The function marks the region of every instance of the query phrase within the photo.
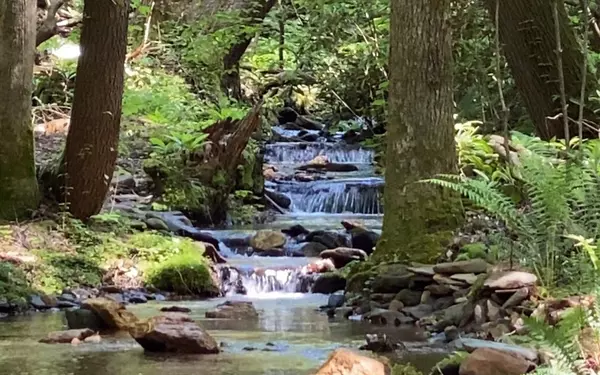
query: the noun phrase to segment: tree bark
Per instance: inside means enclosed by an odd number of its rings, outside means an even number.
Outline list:
[[[0,150],[0,220],[13,220],[23,217],[28,211],[36,208],[39,200],[39,193],[35,173],[33,130],[31,116],[31,100],[35,46],[35,19],[36,3],[26,0],[0,0],[0,61],[0,120],[0,132],[4,141]]]
[[[117,156],[124,80],[124,65],[127,44],[128,0],[85,0],[84,17],[80,44],[82,51],[78,64],[71,122],[67,140],[65,158],[67,197],[69,211],[77,218],[84,220],[99,212],[105,199],[113,173]]]
[[[542,139],[549,139],[553,137],[564,138],[563,124],[560,118],[552,120],[547,119],[559,113],[561,108],[559,99],[560,93],[556,53],[556,39],[554,29],[552,2],[547,0],[502,0],[499,9],[499,33],[504,53],[515,80],[516,85],[538,134]],[[563,2],[559,1],[558,8],[564,78],[567,99],[578,99],[582,77],[581,70],[583,59],[579,44],[571,27]],[[495,17],[496,0],[486,0],[490,16]],[[577,107],[575,104],[571,118],[576,118]],[[588,118],[594,115],[588,113]]]
[[[451,238],[453,229],[460,223],[462,211],[458,198],[449,192],[418,181],[442,173],[454,173],[457,169],[457,157],[455,149],[453,124],[451,48],[449,17],[450,0],[396,0],[391,3],[390,54],[389,116],[387,139],[384,202],[385,211],[382,238],[375,252],[375,259],[388,259],[392,258],[428,262],[435,260],[444,249],[444,242]]]

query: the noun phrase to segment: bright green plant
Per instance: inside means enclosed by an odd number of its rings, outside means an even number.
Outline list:
[[[597,240],[600,230],[600,196],[598,192],[600,188],[600,141],[585,142],[583,161],[579,161],[574,156],[566,160],[560,157],[556,145],[546,144],[530,147],[528,152],[522,153],[519,168],[526,199],[520,206],[502,192],[501,184],[484,176],[473,178],[449,175],[427,181],[459,192],[476,205],[502,220],[516,237],[517,241],[511,241],[510,255],[522,263],[535,268],[544,286],[548,288],[568,284],[574,276],[584,271],[589,272],[595,277],[596,273],[589,265],[589,255],[576,251],[573,240],[569,238],[574,235]],[[588,246],[585,250],[589,252],[592,248]]]

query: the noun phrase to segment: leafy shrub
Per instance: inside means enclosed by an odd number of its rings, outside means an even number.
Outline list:
[[[202,252],[198,249],[193,250],[187,250],[171,257],[162,262],[153,264],[146,272],[145,279],[146,283],[162,290],[184,295],[214,296],[218,294],[218,290],[212,280],[208,264],[202,256]]]
[[[16,305],[20,307],[25,307],[27,304],[26,297],[32,293],[32,290],[29,286],[25,273],[20,269],[7,262],[0,262],[0,299],[5,299],[8,303]]]

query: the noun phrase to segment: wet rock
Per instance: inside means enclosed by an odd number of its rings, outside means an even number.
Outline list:
[[[529,294],[529,288],[525,287],[526,288],[520,288],[510,296],[508,300],[502,305],[502,309],[506,310],[507,309],[514,307],[518,305],[528,298]]]
[[[126,302],[124,297],[122,294],[118,293],[108,293],[101,296],[104,298],[109,299],[120,304],[122,304]]]
[[[330,250],[326,250],[320,253],[320,257],[324,259],[331,259],[337,269],[341,268],[353,261],[365,261],[368,257],[366,253],[362,250],[358,249],[341,247],[334,249]]]
[[[370,296],[371,300],[384,304],[390,303],[396,296],[396,294],[392,293],[372,293]]]
[[[286,238],[284,234],[280,232],[273,231],[267,230],[260,230],[251,238],[250,243],[251,247],[259,251],[264,251],[275,248],[280,248],[284,246],[286,242]]]
[[[348,349],[336,349],[333,353],[317,372],[316,375],[385,375],[389,373],[389,367],[383,363],[375,359],[360,355]]]
[[[392,300],[388,308],[391,311],[396,311],[400,312],[405,306],[404,305],[401,301],[397,300]]]
[[[149,229],[169,231],[169,228],[167,224],[162,220],[158,218],[155,217],[145,218],[145,222]]]
[[[420,305],[409,307],[405,307],[402,311],[403,313],[416,319],[417,320],[424,318],[432,314],[433,310],[432,306],[431,305],[423,304],[418,304]]]
[[[487,348],[482,348],[476,350],[471,354],[461,363],[459,375],[521,375],[531,371],[536,367],[532,363],[518,356],[509,354],[505,352]]]
[[[376,334],[365,334],[366,345],[361,346],[359,350],[367,350],[371,351],[375,353],[387,353],[395,351],[399,345],[391,342],[387,335],[382,333]]]
[[[405,266],[398,264],[379,266],[375,271],[375,276],[371,286],[374,293],[397,293],[403,289],[408,287],[413,277],[413,274],[409,272]]]
[[[176,306],[170,306],[168,307],[163,307],[159,310],[162,312],[173,312],[186,313],[190,313],[191,311],[192,310],[186,307]]]
[[[97,315],[93,312],[89,310],[83,309],[78,309],[74,310],[66,310],[65,313],[68,329],[82,329],[86,328],[90,329],[94,331],[98,331],[103,328],[104,324]]]
[[[464,281],[455,280],[449,277],[444,276],[440,274],[435,274],[433,278],[433,280],[440,284],[444,284],[445,285],[463,287],[467,285]]]
[[[58,343],[71,343],[74,339],[83,340],[88,337],[94,335],[94,331],[90,329],[71,329],[69,330],[61,331],[57,331],[48,333],[47,337],[40,340],[40,342],[45,343],[53,344]]]
[[[195,354],[215,354],[220,352],[219,344],[201,327],[185,314],[169,313],[169,314],[153,317],[146,321],[139,322],[132,327],[129,332],[134,339],[148,352],[171,352]]]
[[[149,301],[143,293],[131,293],[127,298],[129,303],[137,304],[141,304],[146,303]]]
[[[299,251],[306,257],[319,257],[322,252],[328,249],[327,248],[327,247],[321,243],[317,242],[309,242],[301,244],[300,243],[300,247]]]
[[[527,272],[517,271],[507,271],[505,272],[501,272],[495,273],[486,279],[484,283],[484,287],[494,290],[501,289],[514,289],[533,286],[537,281],[537,277],[533,274]]]
[[[341,247],[348,247],[349,245],[347,238],[343,235],[338,233],[319,230],[320,231],[314,231],[310,233],[306,236],[306,242],[317,242],[322,244],[328,248],[326,249],[333,249]]]
[[[364,319],[374,325],[389,326],[397,327],[402,325],[411,324],[415,321],[412,318],[407,316],[401,312],[388,310],[378,308],[364,314]]]
[[[489,265],[488,263],[481,259],[473,259],[471,260],[459,261],[455,262],[443,263],[438,264],[433,267],[436,273],[447,274],[465,274],[472,273],[477,274],[486,272]]]
[[[291,199],[286,195],[270,189],[265,189],[263,193],[279,206],[282,208],[286,209],[290,207],[291,205]]]
[[[262,256],[269,257],[281,257],[286,255],[285,250],[280,248],[273,248],[269,249],[263,250],[256,249],[255,254]]]
[[[372,254],[376,245],[380,238],[380,235],[372,231],[368,231],[361,228],[357,228],[351,231],[351,243],[353,248],[361,249],[368,255]]]
[[[439,297],[451,295],[454,291],[451,287],[447,285],[437,284],[431,284],[426,287],[425,290],[429,291],[433,297],[434,296]]]
[[[73,302],[74,303],[78,302],[78,300],[76,296],[71,293],[62,293],[59,297],[58,295],[58,300],[61,301]]]
[[[408,289],[403,289],[396,295],[395,299],[401,301],[404,305],[408,307],[412,306],[416,306],[420,304],[421,302],[421,298],[422,292]]]
[[[61,309],[65,309],[79,307],[79,303],[75,302],[66,301],[62,300],[58,300],[58,303],[57,308]]]
[[[122,288],[114,285],[102,285],[99,290],[104,293],[111,294],[121,294],[124,292]]]
[[[336,269],[334,264],[332,260],[330,259],[320,259],[322,260],[317,260],[316,262],[309,264],[305,266],[308,273],[319,273],[332,272]]]
[[[49,309],[51,306],[46,305],[41,296],[37,295],[30,295],[28,299],[29,304],[36,309],[42,310],[43,309]]]
[[[316,279],[314,284],[312,288],[312,293],[329,294],[333,293],[340,290],[344,290],[346,286],[346,280],[343,276],[336,273],[323,273]]]
[[[127,330],[138,321],[138,318],[132,313],[126,310],[124,306],[112,300],[105,298],[97,298],[93,299],[88,299],[82,303],[81,308],[92,311],[100,320],[102,329],[110,329]]]
[[[230,319],[234,320],[251,319],[258,319],[258,313],[251,302],[239,301],[226,301],[226,302],[217,306],[215,310],[209,311],[205,313],[206,318],[217,319]]]
[[[289,107],[283,107],[279,112],[277,116],[279,124],[294,123],[298,117],[298,113],[293,109]]]
[[[471,309],[470,314],[473,315],[473,308],[466,302],[454,305],[453,305],[445,309],[438,314],[438,321],[435,327],[437,331],[441,331],[450,325],[454,325],[460,327],[461,322],[465,316],[465,310]]]
[[[348,231],[351,232],[355,229],[359,229],[366,230],[366,229],[362,223],[357,221],[348,220],[345,220],[341,221],[342,226]]]
[[[459,338],[461,336],[457,327],[453,325],[452,325],[450,326],[449,326],[444,329],[444,333],[446,338],[446,341],[449,342],[453,341]]]
[[[331,308],[337,308],[343,306],[345,299],[344,294],[342,293],[334,293],[329,296],[327,306]]]
[[[475,304],[474,311],[474,319],[476,324],[481,325],[486,322],[487,318],[487,301],[485,300],[481,300]]]
[[[301,141],[308,142],[314,142],[318,140],[319,136],[318,134],[312,133],[307,133],[303,135],[302,135],[299,137]]]
[[[322,124],[307,117],[300,115],[299,114],[294,122],[299,126],[304,129],[309,130],[316,130],[320,131],[324,130],[325,126]]]
[[[297,224],[295,225],[294,225],[288,229],[283,229],[281,232],[293,238],[303,235],[308,235],[310,232],[305,228],[301,225]]]

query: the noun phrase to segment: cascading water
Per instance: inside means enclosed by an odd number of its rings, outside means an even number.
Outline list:
[[[258,297],[266,294],[275,292],[286,293],[309,293],[314,280],[312,276],[307,274],[304,267],[276,269],[244,269],[228,266],[220,266],[219,271],[223,294],[228,296],[235,295],[246,295],[252,297]]]
[[[373,160],[373,151],[353,146],[341,146],[338,144],[310,142],[312,143],[289,142],[287,143],[277,143],[266,145],[265,162],[272,164],[292,164],[307,163],[311,160],[320,155],[324,155],[328,157],[329,161],[337,163],[371,164]]]

